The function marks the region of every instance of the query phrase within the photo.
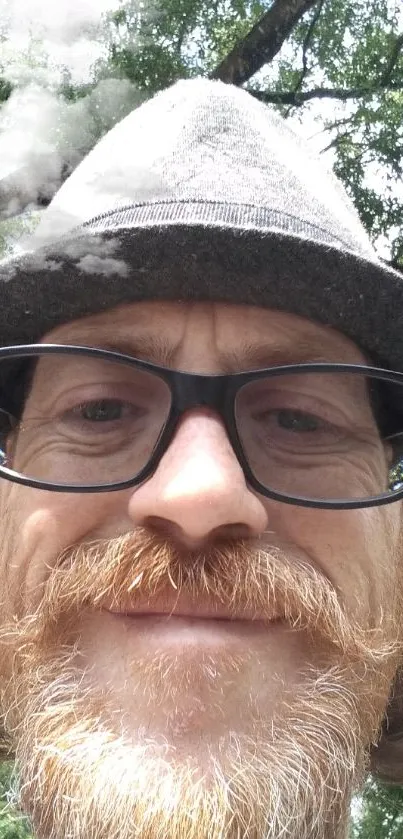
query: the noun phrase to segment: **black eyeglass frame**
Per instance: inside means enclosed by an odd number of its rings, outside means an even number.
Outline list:
[[[46,491],[83,494],[118,491],[132,488],[141,484],[153,474],[172,440],[183,413],[194,408],[208,407],[217,413],[222,420],[235,455],[250,486],[260,494],[276,501],[298,506],[323,509],[357,509],[383,505],[403,499],[403,487],[389,496],[384,494],[364,500],[322,500],[284,494],[267,488],[257,480],[249,466],[237,429],[235,415],[235,402],[238,391],[246,384],[252,381],[303,372],[320,373],[345,372],[365,374],[391,384],[396,383],[403,386],[403,373],[356,364],[328,363],[297,363],[229,374],[194,374],[165,367],[119,352],[86,346],[49,344],[31,344],[0,348],[0,360],[43,355],[77,355],[102,359],[131,366],[159,377],[168,385],[171,395],[171,407],[156,444],[146,466],[132,478],[109,484],[74,485],[60,484],[28,478],[0,464],[0,476],[15,483]]]

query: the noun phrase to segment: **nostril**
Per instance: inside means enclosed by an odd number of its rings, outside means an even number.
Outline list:
[[[246,524],[239,522],[241,523],[230,523],[219,526],[212,531],[209,536],[209,541],[215,543],[233,541],[250,540],[251,536],[251,530]]]
[[[197,551],[206,546],[210,539],[210,534],[193,536],[187,529],[176,522],[163,517],[155,516],[149,516],[143,522],[143,527],[152,532],[153,534],[174,544],[179,548],[183,547],[189,552]]]
[[[222,543],[236,542],[250,540],[252,535],[250,528],[241,522],[223,524],[202,534],[193,535],[179,524],[166,518],[155,516],[150,516],[142,522],[144,527],[158,536],[168,540],[191,551],[197,551],[208,546],[215,545]]]
[[[180,529],[178,525],[168,519],[154,515],[150,515],[144,519],[143,523],[142,523],[145,528],[162,537],[173,539],[175,536],[175,531]]]

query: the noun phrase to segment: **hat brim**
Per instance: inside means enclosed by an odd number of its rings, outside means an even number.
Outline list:
[[[0,333],[2,346],[36,342],[57,325],[125,303],[149,299],[206,301],[210,300],[261,306],[293,313],[336,328],[356,342],[362,349],[390,369],[403,370],[403,276],[385,264],[363,258],[338,247],[278,230],[263,230],[219,224],[156,223],[145,226],[129,225],[100,230],[98,225],[88,226],[67,239],[8,260],[0,265]]]

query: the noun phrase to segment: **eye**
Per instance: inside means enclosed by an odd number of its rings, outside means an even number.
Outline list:
[[[129,412],[133,412],[133,407],[120,400],[114,399],[103,399],[84,403],[74,408],[71,413],[85,420],[92,422],[109,422],[121,419]]]
[[[253,416],[257,428],[260,430],[262,443],[281,446],[304,446],[304,450],[308,446],[317,448],[325,446],[339,444],[346,440],[347,431],[328,422],[325,418],[297,408],[290,407],[274,408]]]
[[[297,410],[287,409],[283,409],[272,412],[277,421],[278,424],[282,429],[299,433],[314,432],[323,429],[325,424],[317,417],[311,414]]]
[[[88,425],[92,424],[96,425],[128,422],[136,422],[142,419],[148,412],[146,408],[121,399],[105,398],[84,401],[67,411],[59,417],[65,425],[87,424]]]

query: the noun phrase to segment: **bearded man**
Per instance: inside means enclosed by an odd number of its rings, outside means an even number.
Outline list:
[[[57,193],[30,245],[1,266],[1,525],[1,709],[5,743],[18,762],[19,803],[40,839],[343,839],[347,836],[350,803],[371,765],[387,778],[400,781],[398,684],[402,655],[403,339],[402,276],[378,261],[344,192],[278,116],[243,90],[201,79],[179,82],[133,112],[104,137]]]

